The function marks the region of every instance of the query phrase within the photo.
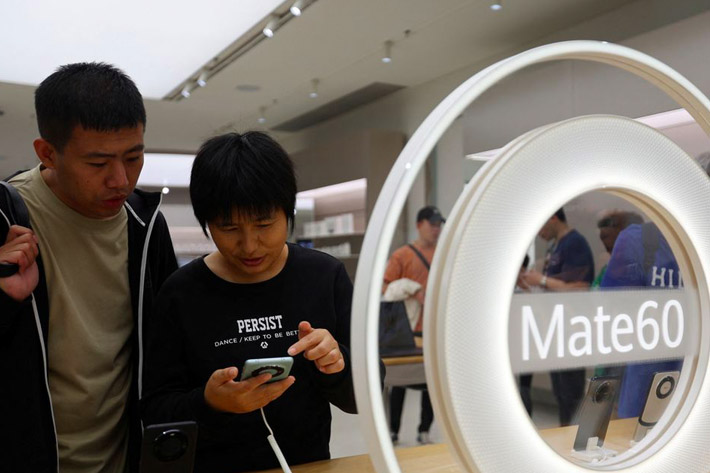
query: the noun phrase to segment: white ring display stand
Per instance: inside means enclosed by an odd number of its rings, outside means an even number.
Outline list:
[[[657,131],[626,118],[601,115],[571,119],[534,130],[511,142],[465,187],[447,221],[433,261],[425,310],[434,316],[426,318],[424,330],[426,375],[436,415],[447,435],[452,452],[467,471],[494,472],[551,471],[590,471],[564,460],[539,437],[523,407],[512,375],[508,345],[508,315],[512,288],[527,246],[544,221],[567,201],[587,191],[606,190],[622,196],[650,215],[663,231],[673,235],[672,249],[679,258],[687,287],[696,287],[701,316],[696,370],[684,370],[678,389],[687,395],[675,397],[668,409],[674,417],[649,439],[644,450],[621,456],[607,469],[640,472],[706,472],[710,470],[710,388],[703,382],[708,366],[710,334],[708,281],[710,274],[710,181],[688,155]],[[607,63],[629,71],[655,84],[687,110],[710,136],[710,101],[678,73],[655,59],[625,47],[592,41],[573,41],[536,48],[490,66],[461,85],[436,107],[409,141],[391,170],[376,204],[366,232],[357,269],[353,301],[351,346],[358,408],[374,466],[379,473],[400,471],[390,439],[382,401],[378,357],[378,324],[380,291],[388,252],[396,224],[414,180],[430,152],[455,118],[486,90],[513,73],[532,64],[563,59],[577,59]],[[488,317],[471,317],[472,308]]]

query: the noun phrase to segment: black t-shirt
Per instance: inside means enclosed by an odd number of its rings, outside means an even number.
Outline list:
[[[571,230],[559,240],[555,246],[548,252],[543,273],[548,276],[567,282],[583,281],[591,283],[594,278],[594,261],[592,253],[588,243],[582,235],[575,230]]]
[[[146,425],[184,420],[197,420],[199,429],[195,471],[234,472],[278,467],[278,462],[266,439],[268,432],[258,410],[247,414],[218,413],[205,404],[203,392],[206,382],[215,370],[235,366],[241,371],[246,359],[288,356],[287,349],[298,340],[298,323],[309,320],[313,328],[326,328],[340,344],[346,363],[345,371],[326,376],[300,354],[295,356],[292,372],[297,380],[283,395],[264,408],[265,415],[288,462],[296,464],[329,458],[330,421],[329,401],[347,412],[356,412],[349,355],[350,321],[352,285],[341,262],[323,253],[289,244],[289,254],[284,268],[277,276],[264,282],[249,284],[230,283],[213,274],[200,257],[174,273],[164,284],[157,300],[154,335],[148,350],[144,380],[143,412]]]

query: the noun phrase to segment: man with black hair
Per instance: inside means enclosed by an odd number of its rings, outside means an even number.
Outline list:
[[[542,272],[535,270],[528,271],[524,276],[524,282],[530,286],[538,286],[548,291],[563,291],[588,288],[594,279],[594,265],[592,252],[586,239],[577,231],[568,225],[564,209],[560,208],[545,223],[538,234],[541,238],[550,243],[546,253],[544,266]]]
[[[414,242],[398,248],[389,259],[384,276],[383,294],[389,284],[404,278],[412,280],[420,284],[421,288],[414,296],[423,308],[429,271],[443,223],[445,219],[438,208],[434,206],[425,206],[418,211],[416,225],[418,237]],[[429,432],[434,419],[434,415],[428,391],[425,385],[414,385],[410,387],[421,391],[420,416],[420,422],[417,429],[417,442],[421,444],[427,444],[431,443]],[[399,432],[406,391],[406,387],[396,386],[391,388],[390,401],[390,433],[393,444],[397,444],[399,440]],[[422,332],[422,312],[413,328],[415,332]]]
[[[564,291],[585,289],[590,287],[594,277],[594,263],[592,253],[586,238],[568,225],[564,210],[561,208],[546,221],[537,235],[550,243],[546,255],[542,272],[534,270],[529,271],[523,275],[524,283],[530,286],[537,286],[549,291]],[[554,371],[550,373],[554,393],[558,403],[560,424],[564,426],[569,425],[584,394],[585,380],[585,370]]]
[[[114,472],[137,471],[141,439],[139,408],[144,341],[154,293],[177,265],[166,224],[158,209],[161,196],[134,189],[143,164],[143,137],[146,119],[142,97],[132,80],[115,67],[97,62],[64,65],[40,84],[35,93],[35,107],[40,136],[33,145],[41,164],[29,171],[18,173],[0,188],[0,301],[0,400],[2,470],[16,472]]]
[[[206,141],[198,152],[192,168],[190,194],[196,218],[204,230],[208,230],[218,250],[181,268],[166,281],[158,296],[154,331],[147,361],[145,391],[142,403],[145,424],[192,420],[200,426],[194,471],[246,471],[278,467],[279,463],[267,439],[269,423],[288,463],[302,463],[330,458],[330,402],[349,414],[356,411],[349,353],[352,285],[342,263],[329,255],[286,242],[289,230],[293,225],[297,186],[292,162],[283,149],[267,135],[259,132],[225,134]],[[240,381],[240,373],[247,359],[280,357],[294,356],[291,377],[268,384],[270,373]]]
[[[599,232],[599,237],[608,253],[611,254],[615,243],[621,231],[632,224],[639,224],[643,223],[643,218],[635,212],[615,210],[607,212],[598,220],[597,225]],[[594,288],[599,287],[606,271],[608,265],[604,265],[590,287]]]

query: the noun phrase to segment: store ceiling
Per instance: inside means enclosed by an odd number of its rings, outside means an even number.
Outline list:
[[[148,120],[146,143],[150,149],[168,151],[194,151],[202,140],[218,131],[275,126],[293,120],[376,82],[404,87],[416,86],[468,65],[522,49],[538,40],[633,2],[626,0],[534,0],[504,0],[502,11],[492,12],[489,0],[316,0],[301,16],[286,23],[271,39],[265,40],[209,80],[207,86],[194,91],[189,99],[174,101],[147,100]],[[0,82],[0,110],[5,112],[0,118],[0,174],[6,174],[17,167],[31,165],[34,161],[30,142],[36,135],[32,101],[33,87]],[[386,40],[393,41],[392,62],[384,65],[381,60]],[[309,98],[314,77],[319,79],[318,98]],[[263,126],[258,123],[260,107],[266,107],[264,114],[267,121]],[[591,31],[585,37],[605,39],[603,32]],[[634,35],[634,18],[625,24]],[[287,1],[280,8],[288,8]]]

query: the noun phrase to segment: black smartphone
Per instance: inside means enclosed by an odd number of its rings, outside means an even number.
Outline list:
[[[656,424],[665,410],[674,393],[680,373],[679,371],[655,372],[649,388],[645,405],[643,411],[639,417],[634,436],[634,441],[639,442],[644,438],[648,431],[652,429]]]
[[[194,464],[197,435],[197,422],[188,421],[184,422],[150,425],[144,429],[141,454],[140,473],[162,473],[166,472],[177,473],[192,473]]]
[[[591,378],[587,392],[578,411],[578,428],[573,447],[575,451],[583,451],[587,449],[589,439],[597,437],[597,446],[602,447],[615,401],[618,394],[619,376],[596,376]]]

